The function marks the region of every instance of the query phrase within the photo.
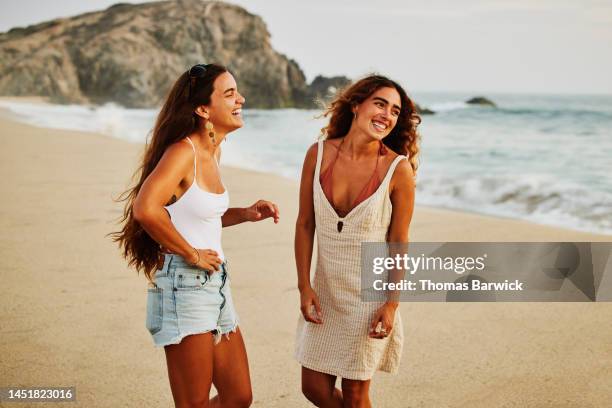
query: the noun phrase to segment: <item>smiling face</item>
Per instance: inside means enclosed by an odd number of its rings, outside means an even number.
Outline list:
[[[208,114],[208,118],[212,123],[217,131],[228,133],[241,127],[244,125],[241,113],[243,104],[245,103],[245,99],[238,91],[236,82],[233,76],[228,72],[224,72],[216,78],[213,85],[214,89],[210,98],[210,104],[204,107]]]
[[[384,87],[377,90],[363,102],[355,107],[356,119],[352,126],[357,126],[361,131],[375,139],[381,140],[389,134],[396,125],[401,109],[401,101],[399,93],[395,88],[389,87]]]

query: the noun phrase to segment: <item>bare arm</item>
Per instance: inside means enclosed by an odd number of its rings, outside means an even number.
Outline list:
[[[299,210],[296,222],[294,248],[298,282],[298,288],[301,290],[310,286],[310,268],[313,249],[315,228],[315,220],[313,200],[313,181],[316,162],[317,146],[313,145],[309,149],[306,155],[302,171],[299,198]]]
[[[395,243],[394,247],[396,251],[406,253],[409,240],[409,228],[414,209],[415,190],[414,175],[410,163],[406,160],[402,160],[398,165],[394,173],[392,180],[391,193],[390,197],[393,209],[387,239],[388,243]],[[403,271],[394,270],[390,272],[389,281],[398,282],[404,277]],[[391,303],[397,308],[397,301],[393,300]]]
[[[407,160],[402,160],[397,166],[391,181],[391,192],[390,197],[392,204],[392,215],[388,235],[388,242],[409,243],[409,228],[414,209],[415,189],[414,173],[410,164]]]
[[[415,186],[412,168],[407,160],[402,160],[398,165],[393,175],[391,182],[391,192],[390,197],[392,204],[392,215],[387,237],[387,242],[391,243],[389,256],[394,258],[396,254],[403,255],[407,250],[409,239],[409,227],[412,217],[414,208]],[[399,291],[388,291],[387,296],[387,300],[374,316],[370,329],[370,336],[376,338],[381,338],[386,337],[393,327],[395,311],[399,305]],[[389,271],[389,282],[400,282],[404,276],[404,271],[394,269]],[[374,332],[380,321],[381,327],[387,332]]]
[[[245,213],[245,208],[233,207],[227,210],[222,216],[222,227],[227,227],[239,224],[247,221]]]
[[[315,218],[313,200],[313,180],[315,171],[317,154],[317,144],[313,144],[307,151],[302,170],[299,198],[299,210],[296,222],[294,248],[297,273],[298,286],[301,296],[301,310],[306,320],[315,323],[321,323],[321,312],[318,299],[311,286],[310,281],[310,271],[314,240],[315,226]],[[318,316],[313,316],[310,309],[313,305]]]
[[[206,261],[204,252],[197,254],[191,246],[174,227],[164,206],[170,199],[183,178],[187,175],[193,165],[193,150],[185,143],[176,143],[168,148],[155,168],[145,181],[133,203],[134,216],[136,220],[151,237],[170,252],[181,256],[190,262],[195,262],[200,258],[202,262]],[[214,252],[214,258],[221,262]]]

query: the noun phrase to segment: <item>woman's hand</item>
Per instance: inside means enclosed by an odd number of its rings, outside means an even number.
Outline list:
[[[369,332],[369,337],[373,338],[380,339],[387,337],[392,331],[395,314],[397,307],[397,303],[385,303],[376,311],[373,317]]]
[[[252,222],[259,221],[272,217],[274,219],[274,223],[278,223],[279,219],[279,210],[276,204],[269,201],[263,200],[259,200],[249,207],[245,208],[245,219]]]
[[[197,249],[193,248],[191,257],[186,261],[196,267],[212,272],[217,270],[218,272],[220,265],[224,262],[218,257],[218,253],[216,251],[209,249]]]
[[[310,287],[306,287],[300,291],[300,308],[303,316],[306,321],[318,324],[323,324],[322,313],[318,297],[314,290]]]

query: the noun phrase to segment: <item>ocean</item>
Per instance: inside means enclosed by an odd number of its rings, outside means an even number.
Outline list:
[[[476,94],[444,93],[416,93],[412,96],[421,105],[437,111],[436,115],[425,115],[419,129],[421,136],[420,165],[417,174],[416,204],[526,220],[533,222],[585,231],[612,234],[612,95],[552,95],[490,94],[484,95],[497,104],[497,108],[468,105],[463,102]],[[243,111],[245,127],[231,134],[224,143],[222,162],[229,165],[266,172],[298,180],[305,152],[316,139],[326,122],[316,110],[247,110]],[[79,105],[50,105],[0,100],[0,106],[10,110],[19,119],[30,124],[45,127],[91,131],[136,143],[143,143],[152,128],[158,110],[151,109],[127,109],[111,104],[93,108]]]

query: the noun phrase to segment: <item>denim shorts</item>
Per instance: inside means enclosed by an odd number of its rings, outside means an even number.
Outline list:
[[[155,272],[153,286],[147,289],[147,306],[146,327],[152,336],[155,346],[164,346],[172,344],[179,344],[185,336],[202,333],[213,332],[216,345],[224,333],[229,337],[229,332],[235,332],[238,325],[238,317],[235,310],[231,294],[229,274],[226,261],[221,265],[219,271],[209,272],[203,269],[189,265],[181,256],[166,254],[163,267]]]

